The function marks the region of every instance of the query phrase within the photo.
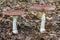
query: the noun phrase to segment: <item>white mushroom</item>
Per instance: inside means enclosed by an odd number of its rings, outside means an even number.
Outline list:
[[[24,13],[23,11],[19,10],[8,10],[10,11],[5,11],[2,13],[8,15],[13,16],[13,25],[12,32],[15,34],[19,33],[18,32],[16,23],[17,21],[18,16]]]
[[[33,5],[35,6],[31,6],[30,9],[34,9],[41,10],[43,9],[48,10],[53,10],[57,7],[50,5]],[[43,13],[41,20],[40,32],[43,33],[41,32],[46,31],[45,26],[46,18],[45,17],[45,13]],[[49,19],[51,19],[50,17]]]

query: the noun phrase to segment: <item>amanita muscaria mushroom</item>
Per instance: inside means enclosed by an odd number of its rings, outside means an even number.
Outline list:
[[[40,10],[44,9],[45,10],[55,10],[56,7],[52,5],[34,5],[29,8],[31,9],[35,9]],[[40,31],[41,33],[47,30],[45,28],[46,17],[45,19],[45,14],[44,11],[41,19],[41,22]]]
[[[19,10],[10,10],[8,11],[4,11],[3,14],[13,16],[13,29],[12,30],[14,34],[17,34],[18,32],[16,23],[17,21],[18,16],[24,14],[26,12]]]

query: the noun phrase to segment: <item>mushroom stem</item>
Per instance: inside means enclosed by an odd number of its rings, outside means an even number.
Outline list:
[[[14,16],[13,19],[13,33],[16,34],[18,33],[17,26],[16,24],[18,16]]]
[[[45,17],[45,13],[43,13],[41,21],[40,31],[41,33],[45,31],[46,31],[45,28],[45,21],[46,21]]]

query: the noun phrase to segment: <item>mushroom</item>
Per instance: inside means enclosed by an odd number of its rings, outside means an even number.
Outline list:
[[[39,10],[39,11],[43,9],[46,10],[51,10],[49,11],[54,10],[55,10],[56,7],[51,5],[34,5],[29,8],[31,9],[35,9]],[[45,14],[44,11],[41,19],[41,24],[40,31],[41,33],[47,30],[45,28],[46,17],[45,19]]]
[[[18,33],[17,26],[16,28],[17,24],[16,26],[17,18],[18,18],[20,14],[21,16],[24,12],[25,11],[17,10],[11,10],[7,11],[4,11],[3,14],[13,16],[13,27],[12,31],[15,35],[16,34]]]

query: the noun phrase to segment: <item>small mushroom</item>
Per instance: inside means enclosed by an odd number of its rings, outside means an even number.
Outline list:
[[[43,9],[46,10],[55,10],[56,7],[51,5],[34,5],[29,8],[32,9],[43,10]],[[44,11],[41,19],[41,24],[40,31],[41,33],[45,31],[46,31],[45,26],[46,18],[45,17],[46,13],[45,15]]]
[[[17,22],[17,18],[20,17],[18,16],[24,13],[24,11],[18,10],[10,10],[8,11],[4,11],[3,14],[13,16],[13,29],[12,29],[14,34],[17,34],[18,32],[16,22]]]

